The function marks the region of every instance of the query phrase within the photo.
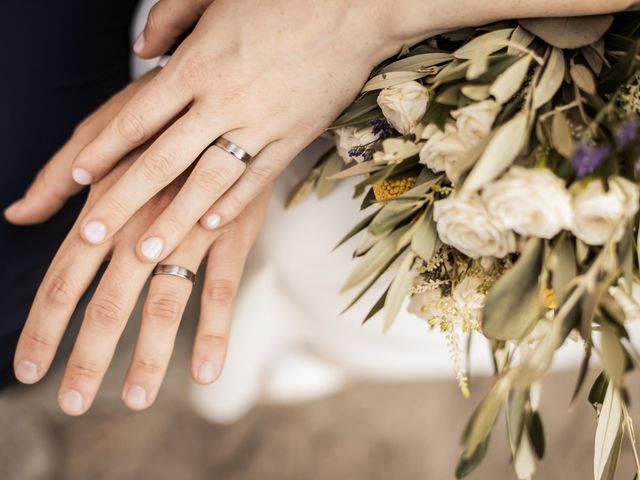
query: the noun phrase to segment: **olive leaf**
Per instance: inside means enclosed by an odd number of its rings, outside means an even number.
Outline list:
[[[521,87],[527,75],[532,59],[530,55],[526,55],[511,66],[501,74],[500,74],[491,87],[489,91],[501,105],[503,104],[515,95]]]
[[[570,69],[570,75],[572,79],[579,88],[590,95],[596,95],[596,83],[594,77],[592,73],[585,65],[579,64],[573,64]]]
[[[419,220],[419,223],[411,243],[411,249],[420,257],[425,261],[429,261],[435,253],[439,239],[437,234],[436,225],[433,219],[433,206],[430,206],[423,214]]]
[[[395,71],[393,72],[379,74],[368,81],[363,88],[361,92],[367,92],[386,88],[401,84],[406,82],[423,78],[426,74],[422,72],[402,71]]]
[[[601,324],[601,354],[603,367],[613,386],[619,388],[622,384],[622,378],[624,374],[626,363],[626,359],[624,350],[614,328],[605,323]]]
[[[532,411],[527,414],[525,421],[529,439],[539,460],[543,458],[545,453],[545,440],[544,429],[540,415],[538,411]]]
[[[522,53],[516,46],[523,48],[527,48],[534,40],[535,36],[528,31],[523,28],[522,26],[518,25],[513,32],[512,36],[511,36],[507,52],[508,55],[516,55]]]
[[[610,382],[599,414],[595,437],[594,466],[594,480],[600,480],[609,457],[619,430],[622,424],[622,405],[620,395],[617,389]]]
[[[385,205],[367,229],[374,235],[380,235],[396,226],[416,211],[421,205],[415,201],[398,199]]]
[[[410,251],[403,260],[399,267],[395,277],[388,291],[384,306],[384,317],[383,326],[385,333],[391,327],[404,301],[407,297],[415,276],[412,271],[415,255]]]
[[[551,52],[544,71],[534,90],[533,101],[533,108],[538,109],[552,99],[558,91],[562,85],[566,69],[565,60],[563,51],[557,48],[553,48]]]
[[[480,189],[487,183],[495,179],[512,164],[528,140],[528,119],[525,112],[520,112],[513,117],[510,121],[501,126],[489,142],[487,146],[464,183],[462,189],[468,191],[475,191]]]
[[[461,89],[462,94],[468,98],[475,101],[481,101],[486,100],[490,93],[490,86],[484,85],[464,85]]]
[[[465,449],[463,456],[468,459],[472,457],[483,442],[487,440],[496,421],[502,405],[503,387],[500,382],[493,387],[474,412],[465,429],[462,442]]]
[[[331,130],[349,126],[354,122],[359,123],[362,119],[362,117],[378,109],[377,98],[377,92],[369,92],[359,97],[350,107],[349,107],[344,111],[338,119],[334,122],[330,128]]]
[[[323,164],[316,185],[316,194],[318,199],[322,199],[329,195],[333,190],[337,183],[337,180],[329,178],[341,171],[345,163],[335,150],[326,160]]]
[[[487,437],[476,449],[470,457],[462,456],[460,459],[455,471],[456,479],[460,480],[464,478],[472,472],[482,461],[487,454],[490,437]]]
[[[452,60],[453,56],[449,53],[443,52],[436,52],[432,53],[429,53],[413,55],[391,63],[383,68],[380,72],[382,74],[396,71],[409,72],[424,72],[427,68],[447,62]]]
[[[454,57],[459,59],[468,60],[474,59],[479,51],[487,55],[487,56],[500,50],[507,45],[507,41],[513,32],[513,28],[494,30],[479,36],[475,38],[461,47],[453,53]]]
[[[363,255],[358,264],[346,281],[341,291],[342,294],[364,281],[378,271],[397,254],[398,250],[397,244],[398,240],[409,227],[404,227],[394,232],[381,240],[375,243],[367,253]]]
[[[555,150],[567,159],[571,158],[575,149],[575,141],[574,141],[570,125],[564,114],[562,112],[558,112],[553,118],[552,129],[552,140]]]
[[[370,173],[375,172],[384,168],[384,166],[371,161],[367,162],[359,163],[338,173],[335,174],[328,177],[328,180],[339,180]]]
[[[575,17],[565,18],[547,18],[525,19],[519,21],[520,25],[530,32],[543,40],[553,46],[562,49],[575,49],[589,45],[599,40],[612,25],[614,19],[612,15],[600,15],[598,16]]]
[[[493,340],[519,340],[526,336],[533,328],[539,319],[542,309],[539,287],[539,279],[543,262],[544,242],[540,239],[532,238],[528,242],[521,256],[514,266],[503,275],[489,292],[484,310],[482,329],[484,335]]]

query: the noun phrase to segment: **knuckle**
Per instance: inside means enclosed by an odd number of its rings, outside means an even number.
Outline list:
[[[25,329],[24,334],[24,338],[26,341],[30,350],[46,351],[51,350],[54,346],[54,342],[49,338],[41,334],[34,330],[30,329]]]
[[[256,185],[262,187],[267,185],[274,179],[275,175],[275,171],[272,166],[266,165],[254,164],[250,164],[245,174],[247,180]]]
[[[215,279],[206,288],[206,298],[214,304],[221,306],[228,306],[232,304],[235,296],[235,284],[231,280],[225,279]]]
[[[142,175],[149,181],[155,183],[167,183],[173,176],[173,166],[170,155],[157,149],[150,150],[142,157],[141,168]]]
[[[230,183],[230,172],[221,169],[211,168],[203,168],[196,172],[194,180],[199,187],[210,193],[217,192],[225,188]]]
[[[129,207],[117,197],[110,195],[105,200],[105,210],[108,214],[111,219],[119,222],[123,221],[127,219],[131,216],[131,212]]]
[[[145,140],[145,132],[143,120],[139,115],[133,112],[123,112],[115,118],[115,128],[119,135],[129,143],[137,145]]]
[[[148,376],[156,376],[162,373],[164,369],[162,364],[158,360],[151,358],[136,358],[133,362],[133,369],[144,374]]]
[[[145,305],[145,313],[148,320],[163,327],[172,327],[179,321],[182,311],[182,303],[175,295],[168,293],[158,293],[150,296]]]
[[[221,347],[225,346],[227,342],[228,336],[226,332],[201,332],[199,335],[199,341],[205,345],[205,349],[208,350],[211,348]]]
[[[69,306],[73,299],[73,293],[72,295],[73,288],[68,279],[63,274],[54,274],[44,280],[42,288],[46,302],[51,306],[58,308],[64,308]]]
[[[73,378],[78,378],[97,379],[102,376],[102,370],[94,363],[88,361],[76,359],[72,359],[69,363],[68,368],[68,374]]]
[[[87,307],[86,314],[86,318],[89,323],[101,330],[112,332],[120,329],[125,321],[123,309],[116,301],[107,297],[99,297],[92,300]]]

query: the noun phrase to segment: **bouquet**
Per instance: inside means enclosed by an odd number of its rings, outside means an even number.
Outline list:
[[[363,196],[362,208],[372,210],[343,240],[362,234],[355,255],[357,264],[344,289],[363,285],[354,302],[387,272],[393,272],[393,280],[364,321],[381,311],[388,329],[409,296],[409,310],[446,335],[462,394],[470,394],[461,345],[473,334],[489,339],[495,367],[494,384],[471,418],[461,440],[464,450],[455,475],[462,479],[483,459],[496,418],[504,411],[514,467],[519,480],[533,477],[536,457],[542,458],[545,448],[542,420],[538,412],[542,381],[549,372],[555,352],[567,341],[582,342],[584,355],[573,396],[579,396],[593,355],[597,355],[602,371],[587,397],[596,410],[594,478],[613,478],[623,442],[630,441],[635,453],[635,437],[625,380],[639,365],[640,358],[626,330],[630,322],[640,319],[638,228],[640,161],[640,16],[631,12],[598,17],[508,21],[438,35],[391,58],[373,72],[362,93],[333,125],[338,147],[322,158],[293,193],[291,204],[315,190],[324,196],[338,179],[364,175],[355,193]]]

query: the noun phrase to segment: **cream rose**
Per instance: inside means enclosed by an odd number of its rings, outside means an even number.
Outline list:
[[[499,104],[492,100],[481,101],[451,112],[451,116],[456,120],[456,126],[460,135],[471,143],[477,143],[477,141],[486,137],[491,132],[491,128],[500,109]]]
[[[429,91],[419,83],[415,81],[409,81],[396,86],[383,89],[378,96],[377,102],[388,122],[399,132],[404,135],[409,133],[420,123],[426,112],[429,101]]]
[[[420,162],[435,172],[445,172],[450,179],[454,182],[455,172],[455,168],[458,163],[469,151],[469,147],[458,134],[456,126],[452,124],[447,124],[444,131],[440,130],[436,125],[429,125],[424,131],[422,137],[428,141],[421,147],[420,156]]]
[[[455,288],[453,292],[453,297],[457,307],[460,312],[464,312],[470,316],[474,320],[479,323],[481,319],[483,309],[485,305],[486,295],[480,292],[480,288],[483,282],[480,278],[472,276],[466,276]]]
[[[502,258],[516,249],[515,236],[498,221],[492,217],[481,202],[479,195],[470,193],[467,193],[449,197],[434,204],[434,218],[437,223],[437,229],[440,239],[445,243],[452,246],[472,258],[487,257]]]
[[[508,228],[523,236],[551,239],[561,231],[571,227],[572,215],[571,196],[566,188],[565,183],[548,169],[531,169],[515,166],[510,169],[503,177],[485,187],[482,194],[482,200],[490,214]]]
[[[428,321],[440,315],[439,307],[439,303],[442,297],[441,293],[439,289],[434,289],[412,296],[407,311]]]
[[[638,187],[633,183],[621,177],[612,177],[609,181],[610,190],[606,191],[603,183],[600,179],[592,180],[584,187],[578,187],[574,193],[573,204],[574,215],[572,233],[586,244],[595,246],[602,245],[612,238],[614,242],[620,241],[624,234],[627,222],[637,213],[639,198]]]
[[[361,162],[365,159],[361,155],[353,156],[349,156],[349,152],[354,148],[370,144],[378,139],[378,135],[373,134],[371,129],[359,129],[352,127],[345,127],[335,131],[337,152],[346,164],[352,161]]]

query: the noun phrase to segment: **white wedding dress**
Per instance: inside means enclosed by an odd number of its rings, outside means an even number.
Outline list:
[[[314,196],[288,211],[283,208],[289,192],[308,172],[319,156],[331,146],[331,137],[322,137],[301,154],[278,180],[262,232],[249,259],[237,301],[226,366],[219,380],[211,386],[193,386],[191,396],[194,406],[206,418],[219,422],[229,422],[238,419],[259,402],[288,402],[312,399],[335,392],[352,379],[386,380],[421,380],[440,377],[455,378],[444,335],[429,329],[425,321],[403,311],[389,332],[383,335],[379,316],[362,327],[361,321],[390,282],[382,281],[350,311],[343,315],[338,315],[357,292],[339,296],[340,288],[355,264],[352,258],[354,241],[332,252],[339,239],[354,226],[362,214],[359,210],[360,199],[352,199],[354,180],[341,183],[328,198],[320,201]],[[482,341],[476,341],[471,360],[474,374],[489,374],[491,370],[489,349]],[[562,352],[560,364],[574,363],[579,359],[580,347]],[[136,29],[140,32],[150,0],[140,10]],[[136,61],[134,66],[138,74],[155,64]]]

